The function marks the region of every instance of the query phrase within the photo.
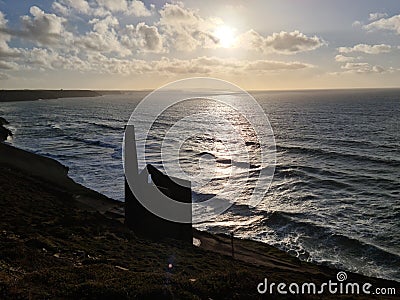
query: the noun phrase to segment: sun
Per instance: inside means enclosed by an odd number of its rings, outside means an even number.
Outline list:
[[[235,36],[234,32],[235,32],[233,28],[224,25],[224,26],[217,27],[214,33],[215,36],[218,40],[219,47],[220,46],[224,48],[231,48],[234,44],[236,39]]]

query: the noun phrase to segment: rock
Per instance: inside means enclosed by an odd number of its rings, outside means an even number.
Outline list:
[[[4,127],[0,125],[0,142],[7,140],[8,136],[12,136],[12,132],[6,128],[4,128]]]
[[[0,125],[6,125],[10,123],[5,119],[6,118],[1,117],[0,118]]]

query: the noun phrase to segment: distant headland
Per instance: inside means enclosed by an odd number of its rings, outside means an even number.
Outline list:
[[[25,101],[31,101],[43,99],[71,98],[76,97],[97,97],[102,95],[103,93],[97,91],[87,90],[64,90],[59,90],[0,90],[0,102]]]

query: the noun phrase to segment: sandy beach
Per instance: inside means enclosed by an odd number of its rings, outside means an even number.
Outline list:
[[[257,285],[266,278],[271,282],[312,282],[319,284],[336,279],[337,270],[304,262],[273,247],[253,241],[234,239],[234,260],[231,256],[231,238],[227,236],[195,231],[193,236],[201,242],[200,247],[188,246],[172,240],[152,241],[139,238],[123,225],[123,203],[115,201],[75,183],[68,175],[68,168],[53,160],[24,151],[5,144],[0,144],[0,202],[2,215],[0,221],[0,297],[5,299],[18,298],[92,298],[107,297],[130,298],[155,298],[237,299],[262,297],[257,291]],[[347,272],[348,281],[363,283],[367,282],[376,287],[394,287],[399,289],[400,283],[367,277]],[[302,298],[335,298],[339,295],[302,295]],[[340,297],[351,299],[356,296],[344,295]],[[373,298],[363,295],[356,298]],[[385,299],[381,296],[374,299]]]

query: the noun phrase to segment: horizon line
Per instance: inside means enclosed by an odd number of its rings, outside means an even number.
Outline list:
[[[285,92],[308,91],[335,91],[358,90],[387,90],[400,89],[400,86],[396,87],[352,87],[346,88],[348,87],[338,88],[306,88],[284,89],[242,89],[248,92],[262,92],[260,91],[269,92]],[[10,89],[6,89],[2,88],[0,91],[87,91],[120,92],[138,92],[153,91],[158,89],[156,88],[134,89],[103,89],[81,88],[72,88],[68,89],[62,88],[28,88]]]

